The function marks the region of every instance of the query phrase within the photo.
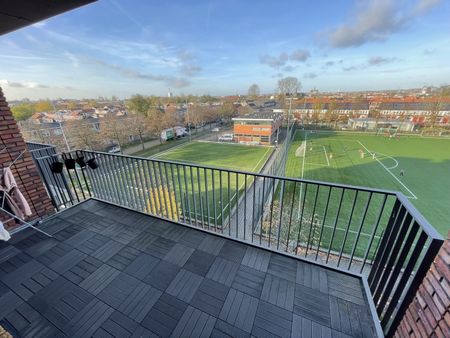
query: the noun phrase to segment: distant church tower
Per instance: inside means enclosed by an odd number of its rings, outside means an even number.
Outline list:
[[[168,98],[172,98],[173,97],[173,93],[171,92],[170,87],[168,93]]]

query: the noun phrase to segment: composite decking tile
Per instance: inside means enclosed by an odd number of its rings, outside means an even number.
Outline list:
[[[131,337],[137,329],[139,325],[138,323],[119,312],[115,310],[102,324],[95,332],[92,337]]]
[[[76,338],[79,337],[91,337],[103,324],[111,315],[115,311],[110,306],[95,298],[73,317],[63,329],[63,332],[70,337]]]
[[[3,262],[7,262],[15,256],[22,253],[22,251],[15,247],[16,246],[11,245],[4,241],[0,247],[0,269]],[[28,255],[30,258],[31,260],[31,256]]]
[[[277,277],[270,274],[267,274],[265,278],[264,284],[261,296],[261,299],[265,301],[278,306],[287,310],[292,311],[294,303],[294,292],[295,290],[294,283],[282,278]]]
[[[218,257],[217,257],[208,272],[206,277],[231,287],[231,285],[238,270],[239,266],[238,264],[228,260]]]
[[[76,264],[63,274],[64,277],[76,284],[80,283],[84,280],[91,274],[97,270],[103,263],[101,261],[90,256],[87,256],[86,258]]]
[[[135,289],[130,293],[117,309],[129,317],[137,322],[141,322],[162,294],[163,292],[144,283],[139,283]]]
[[[182,337],[202,337],[206,338],[210,337],[212,331],[216,322],[217,318],[212,316],[193,307],[189,306],[186,310],[183,315],[180,319],[171,336],[175,338]]]
[[[165,261],[160,261],[149,274],[145,277],[143,279],[144,282],[162,291],[165,291],[180,270],[180,267]]]
[[[301,316],[314,321],[318,323],[326,326],[330,326],[330,300],[328,294],[323,293],[314,289],[303,286],[299,284],[295,285],[294,313]]]
[[[292,312],[288,311],[277,306],[260,300],[258,307],[255,318],[254,323],[251,334],[256,337],[291,337],[292,319]]]
[[[90,275],[83,281],[78,285],[94,295],[96,295],[102,291],[107,285],[119,275],[120,271],[113,268],[106,264],[103,264],[94,272]]]
[[[39,338],[56,337],[65,337],[65,335],[38,312],[26,303],[24,303],[14,309],[8,309],[11,311],[0,321],[0,325],[6,329],[15,337],[35,337]]]
[[[91,254],[91,256],[104,262],[108,261],[108,260],[121,250],[125,245],[119,242],[112,240],[110,240],[100,247],[95,251]]]
[[[61,242],[55,246],[45,252],[36,258],[36,260],[42,263],[42,264],[49,265],[51,264],[69,252],[73,250],[73,247],[67,244]]]
[[[167,222],[163,222],[160,221],[156,222],[155,222],[146,227],[143,231],[149,232],[157,236],[160,236],[168,229]]]
[[[192,248],[179,243],[177,243],[171,248],[169,252],[165,255],[164,260],[181,267],[185,264],[191,255],[194,251],[194,249]]]
[[[158,237],[152,233],[144,232],[137,237],[131,241],[130,241],[128,245],[134,248],[139,250],[144,251],[150,247],[153,246],[153,242],[157,241]]]
[[[54,238],[62,242],[64,242],[71,238],[86,228],[76,224],[72,224],[71,226],[67,227],[53,235]]]
[[[91,254],[110,241],[110,238],[101,234],[96,234],[90,238],[77,247],[78,250],[82,252],[87,254]]]
[[[297,264],[296,283],[318,290],[324,293],[329,293],[328,284],[328,277],[326,269],[322,268],[306,262],[299,261]]]
[[[82,230],[65,240],[64,243],[65,243],[75,248],[79,247],[82,244],[88,240],[92,237],[96,235],[96,233],[88,229],[82,229]]]
[[[362,305],[366,305],[366,300],[364,295],[362,291],[362,286],[360,280],[354,277],[336,273],[332,271],[327,272],[329,279],[329,293],[334,296],[356,304]]]
[[[117,277],[112,280],[102,291],[97,294],[97,297],[105,303],[114,308],[118,308],[129,296],[138,285],[143,283],[137,279],[125,273],[120,273]]]
[[[195,250],[190,256],[183,267],[183,268],[187,270],[195,273],[202,276],[205,276],[209,270],[215,259],[214,255],[199,250]]]
[[[205,238],[206,234],[200,231],[194,231],[196,230],[192,231],[188,231],[185,235],[180,238],[179,242],[187,246],[195,249],[199,247],[199,246]]]
[[[15,309],[24,302],[21,298],[11,291],[7,291],[0,296],[0,320],[9,313]]]
[[[160,259],[142,252],[132,261],[127,266],[124,270],[124,272],[138,279],[142,279],[150,273],[160,261]]]
[[[207,278],[204,278],[197,291],[191,300],[190,304],[199,309],[207,313],[217,317],[219,315],[229,291],[230,288],[223,284],[219,283]]]
[[[161,337],[170,337],[170,336],[187,308],[188,304],[168,294],[164,293],[158,300],[146,316],[141,323],[144,327]]]
[[[14,253],[9,259],[9,257],[1,263],[0,264],[0,277],[8,274],[11,273],[17,269],[21,266],[33,260],[33,258],[29,255],[23,252],[18,252],[20,253]],[[8,254],[10,254],[12,250],[8,250]]]
[[[332,338],[331,328],[328,327],[315,322],[303,317],[293,314],[292,331],[292,338]]]
[[[75,249],[73,249],[49,265],[49,268],[58,273],[58,274],[62,274],[69,270],[87,257],[87,255]]]
[[[242,264],[250,267],[254,269],[259,270],[263,272],[267,272],[268,267],[270,258],[270,252],[249,246],[248,248],[247,246],[246,252],[242,261]]]
[[[170,239],[165,238],[161,237],[155,237],[154,241],[145,249],[145,252],[154,256],[161,259],[169,252],[176,243],[176,242]]]
[[[249,338],[250,334],[226,322],[219,319],[217,319],[216,324],[211,334],[211,338]]]
[[[191,272],[183,269],[181,269],[177,275],[172,281],[168,287],[166,291],[169,294],[176,297],[181,300],[185,302],[189,303],[200,285],[203,279],[204,278]]]
[[[109,259],[106,263],[111,266],[121,271],[125,269],[127,267],[135,260],[137,256],[141,254],[141,251],[130,246],[126,246]]]
[[[235,242],[230,241],[226,241],[219,253],[219,257],[221,257],[225,259],[230,260],[236,263],[240,264],[246,252],[246,246],[243,244]]]
[[[297,268],[297,261],[291,258],[287,257],[277,254],[271,254],[267,272],[275,276],[286,279],[292,282],[296,282]]]
[[[218,237],[210,235],[207,235],[202,241],[199,246],[198,249],[202,251],[204,251],[213,255],[218,255],[226,241],[225,239]]]
[[[230,289],[224,304],[220,313],[219,318],[229,323],[230,324],[250,333],[252,328],[256,313],[259,302],[257,298],[253,297],[241,292],[234,289]]]
[[[232,285],[233,288],[257,298],[260,298],[263,287],[266,274],[264,272],[256,270],[244,265],[240,265],[240,266],[234,279]]]
[[[185,236],[188,231],[186,228],[179,227],[173,226],[171,226],[167,228],[161,236],[162,237],[169,240],[173,241],[178,242]]]

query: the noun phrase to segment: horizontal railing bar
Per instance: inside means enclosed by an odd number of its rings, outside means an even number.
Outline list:
[[[226,172],[238,174],[245,174],[260,177],[264,177],[272,179],[281,180],[287,180],[285,181],[304,183],[340,188],[352,190],[358,190],[360,191],[377,193],[395,196],[398,193],[395,191],[385,190],[381,189],[350,185],[320,181],[296,178],[266,174],[252,172],[246,171],[241,171],[230,169],[214,166],[199,165],[190,163],[186,163],[178,161],[172,161],[164,160],[153,158],[147,158],[143,157],[126,155],[122,154],[114,154],[98,151],[80,150],[87,153],[106,155],[116,157],[122,157],[134,159],[140,159],[150,161],[173,164],[183,165],[195,168],[203,169],[220,170]]]

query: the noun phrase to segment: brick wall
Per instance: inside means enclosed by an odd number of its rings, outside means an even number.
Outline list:
[[[450,306],[450,231],[448,236],[440,250],[413,300],[409,306],[399,326],[395,335],[397,337],[450,337],[450,314],[449,310]]]
[[[36,167],[33,161],[30,153],[26,151],[23,156],[17,161],[15,165],[11,168],[19,188],[31,207],[32,214],[28,219],[33,219],[46,216],[54,212],[54,208],[42,182]],[[7,151],[0,152],[0,169],[7,165],[24,150],[27,149],[25,142],[13,117],[10,109],[3,94],[1,87],[0,90],[0,150],[3,144],[8,147]],[[5,220],[5,214],[0,212],[0,219]],[[6,226],[15,225],[11,221]]]

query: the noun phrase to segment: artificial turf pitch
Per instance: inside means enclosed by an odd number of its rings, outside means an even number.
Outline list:
[[[362,133],[297,131],[291,147],[286,165],[286,176],[315,180],[332,182],[390,190],[402,192],[435,228],[445,237],[450,228],[448,221],[450,217],[450,139],[436,138],[429,138],[417,136],[404,136],[390,138],[383,135],[366,134]],[[361,152],[365,154],[361,159]],[[400,176],[402,169],[404,174]]]

